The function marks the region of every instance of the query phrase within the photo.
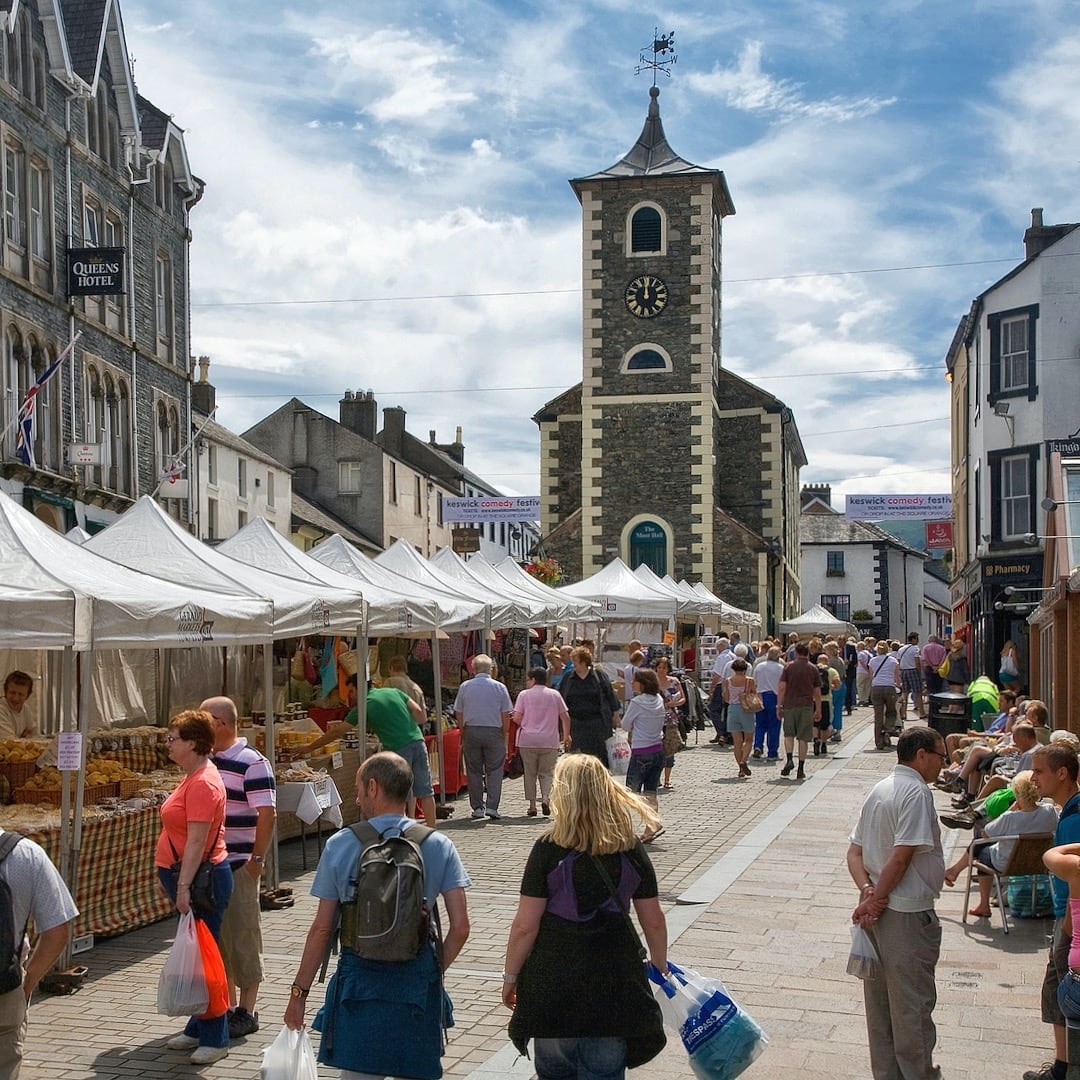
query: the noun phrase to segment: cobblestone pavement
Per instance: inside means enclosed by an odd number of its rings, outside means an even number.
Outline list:
[[[755,765],[751,779],[739,782],[730,752],[706,743],[707,732],[677,757],[673,789],[660,797],[667,832],[651,848],[669,924],[671,958],[719,978],[768,1032],[769,1048],[744,1076],[779,1080],[870,1077],[859,982],[845,973],[854,890],[843,863],[848,836],[866,792],[896,759],[873,750],[867,708],[846,719],[844,741],[828,759],[809,759],[805,783],[779,778],[777,766]],[[224,1061],[199,1069],[163,1044],[179,1024],[155,1013],[157,976],[173,932],[170,920],[106,942],[79,958],[91,968],[85,986],[75,995],[34,1000],[22,1080],[148,1077],[201,1074],[207,1077],[257,1077],[262,1051],[279,1031],[286,995],[316,902],[307,893],[312,871],[301,872],[299,841],[282,845],[282,876],[297,892],[294,908],[264,914],[267,979],[260,996],[261,1031],[235,1044]],[[1051,1056],[1051,1031],[1039,1022],[1038,1002],[1048,921],[1016,920],[1006,938],[997,919],[961,923],[963,890],[946,890],[937,908],[945,930],[938,979],[939,1062],[948,1080],[1016,1077]],[[532,1077],[532,1068],[506,1044],[506,1012],[499,1001],[503,950],[527,853],[544,820],[525,817],[519,782],[505,785],[502,822],[470,822],[464,797],[445,830],[454,838],[474,883],[468,894],[473,936],[447,976],[457,1020],[444,1061],[447,1078]],[[691,1080],[685,1054],[675,1039],[654,1062],[633,1073],[645,1080]],[[319,1007],[324,987],[313,988],[309,1016]],[[945,832],[946,843],[964,843],[971,834]]]

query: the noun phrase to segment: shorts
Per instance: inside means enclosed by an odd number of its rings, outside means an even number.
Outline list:
[[[664,756],[662,748],[658,748],[642,753],[631,753],[626,780],[626,788],[638,794],[643,790],[648,793],[656,793],[658,789],[664,761]]]
[[[261,955],[263,947],[260,918],[260,880],[252,877],[241,863],[233,872],[233,892],[223,916],[220,937],[220,948],[230,985],[243,989],[256,986],[264,980],[264,972]]]
[[[729,734],[733,732],[753,733],[755,728],[755,714],[746,712],[739,703],[730,703],[728,707],[727,728]]]
[[[434,791],[431,776],[427,748],[425,740],[421,738],[398,748],[394,751],[408,762],[413,772],[413,796],[417,799],[422,799],[433,795]]]
[[[917,669],[911,669],[901,669],[900,673],[901,677],[902,690],[904,694],[911,693],[917,695],[921,694],[922,690],[922,673]]]
[[[783,733],[786,738],[795,738],[804,742],[810,742],[813,737],[814,722],[813,717],[814,711],[813,706],[786,706],[783,711]]]
[[[814,721],[813,725],[816,730],[823,731],[827,729],[831,726],[831,717],[830,702],[824,699],[821,703],[821,711],[818,719]]]
[[[1055,918],[1053,936],[1048,957],[1041,993],[1041,1019],[1048,1024],[1064,1025],[1065,1021],[1058,999],[1058,990],[1062,981],[1069,970],[1068,960],[1071,943],[1070,936],[1063,931],[1064,918]]]
[[[1057,995],[1059,1007],[1066,1018],[1071,1021],[1080,1021],[1080,975],[1074,974],[1070,968],[1059,985]]]

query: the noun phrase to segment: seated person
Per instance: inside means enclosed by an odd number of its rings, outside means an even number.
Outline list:
[[[1016,773],[1009,785],[1015,796],[1013,807],[985,825],[982,840],[977,838],[973,845],[975,857],[1001,871],[1006,866],[1016,843],[1015,839],[996,840],[997,837],[1018,836],[1055,832],[1058,821],[1058,810],[1050,803],[1040,803],[1038,789],[1029,770]],[[992,877],[984,872],[979,875],[980,901],[967,913],[977,917],[989,917],[991,913],[989,904]],[[945,872],[945,883],[950,887],[954,886],[962,871],[967,867],[972,849],[968,847]]]
[[[3,698],[0,702],[0,738],[9,739],[32,737],[37,733],[35,726],[24,706],[33,691],[34,680],[32,676],[20,670],[14,670],[8,674],[4,682]]]
[[[1009,740],[1003,739],[994,747],[975,746],[971,748],[959,774],[965,785],[965,792],[955,801],[953,805],[965,805],[972,802],[977,798],[984,798],[991,792],[1007,785],[1007,777],[1031,767],[1031,754],[1038,742],[1036,730],[1030,723],[1020,722],[1014,726]],[[982,782],[981,773],[1007,773],[1004,777],[991,776],[989,781]]]
[[[958,764],[962,759],[955,756],[958,751],[972,746],[985,744],[986,737],[1005,733],[1009,720],[1017,715],[1015,707],[1016,696],[1014,692],[1006,690],[999,695],[999,714],[982,732],[970,728],[965,734],[951,734],[946,737],[946,749],[951,760]]]

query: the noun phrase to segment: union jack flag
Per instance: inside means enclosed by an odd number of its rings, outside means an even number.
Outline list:
[[[19,411],[17,423],[16,453],[23,464],[31,468],[36,468],[34,449],[34,423],[37,398],[42,388],[57,371],[71,349],[71,344],[41,375],[29,389]]]

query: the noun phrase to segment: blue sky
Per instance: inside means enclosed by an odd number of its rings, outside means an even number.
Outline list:
[[[581,377],[580,211],[567,180],[609,166],[631,147],[644,121],[650,78],[633,70],[655,27],[676,33],[678,63],[661,84],[660,108],[670,143],[687,160],[724,170],[737,211],[724,225],[724,364],[792,406],[810,459],[802,480],[832,483],[838,509],[844,492],[949,490],[949,402],[942,358],[959,319],[976,295],[1020,261],[1031,207],[1044,207],[1046,223],[1080,220],[1080,29],[1073,0],[967,2],[779,0],[766,4],[692,3],[631,13],[613,0],[369,4],[316,0],[307,3],[127,0],[122,13],[139,89],[184,127],[192,166],[208,187],[193,215],[193,352],[210,354],[221,422],[239,433],[293,395],[333,416],[344,389],[374,389],[380,405],[405,407],[410,432],[449,441],[460,423],[469,466],[509,492],[538,493],[538,435],[530,416]]]

